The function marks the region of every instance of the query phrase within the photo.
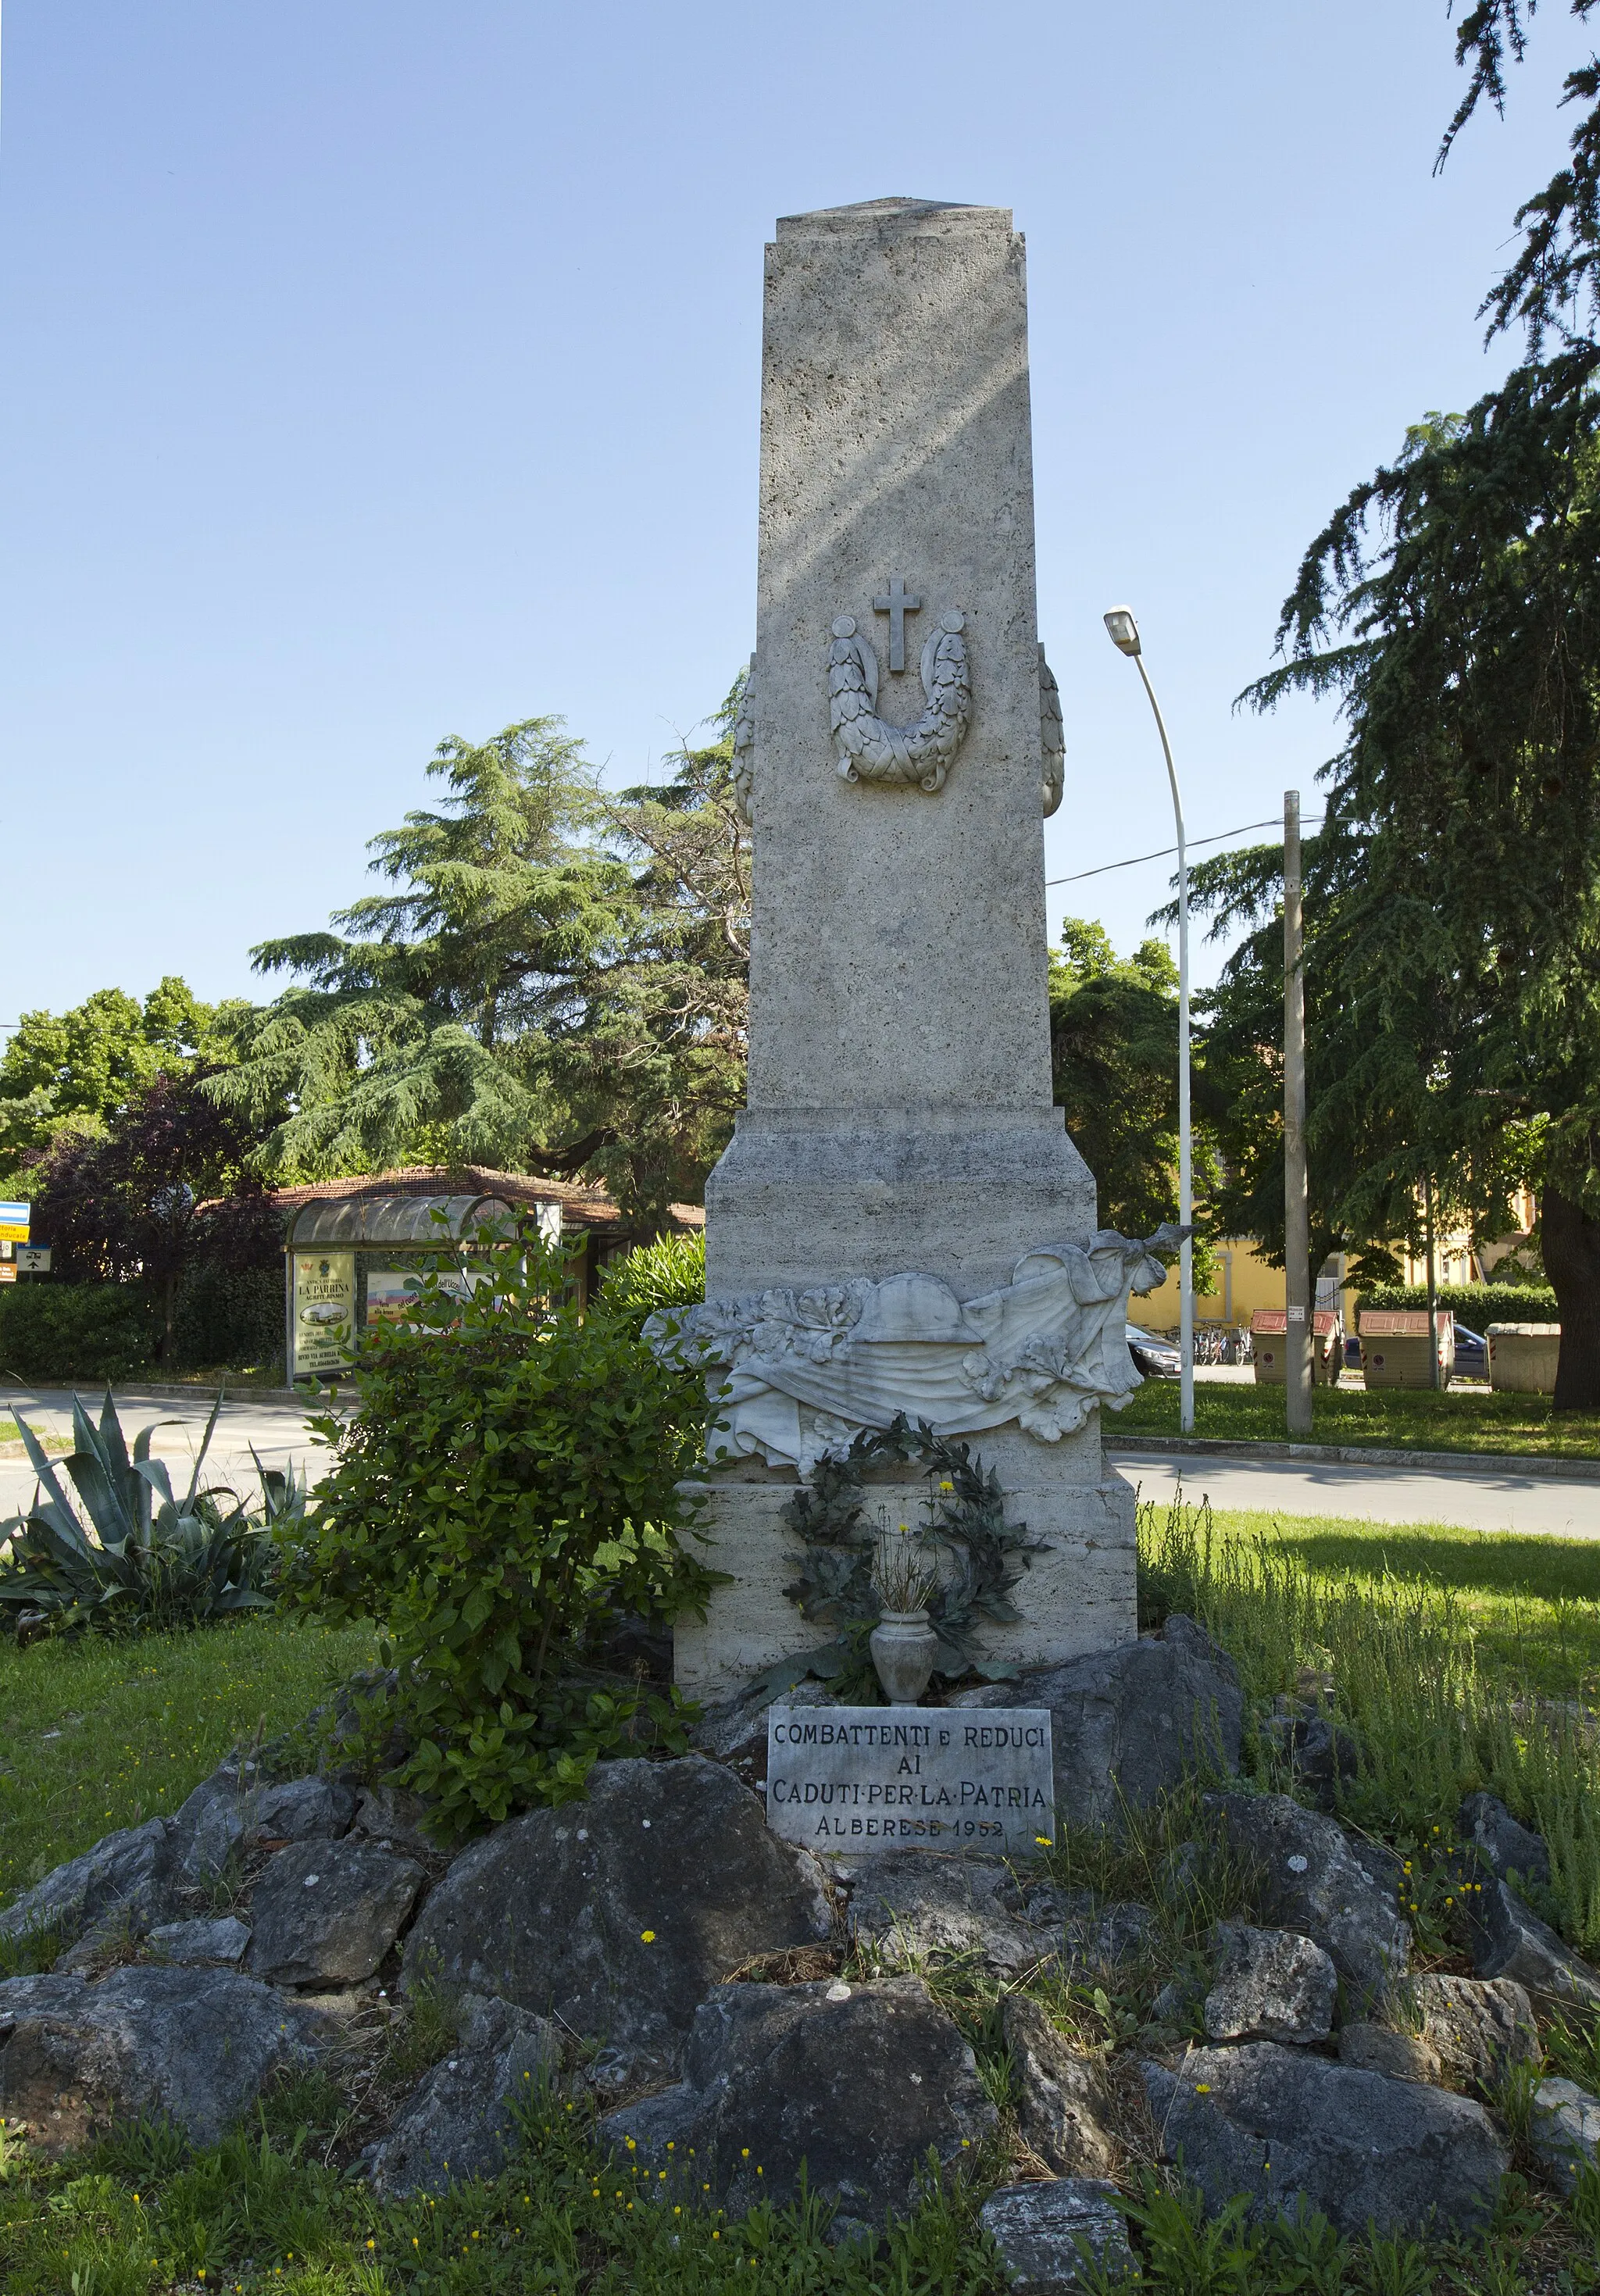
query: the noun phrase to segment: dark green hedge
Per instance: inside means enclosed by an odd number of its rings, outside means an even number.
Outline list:
[[[0,1372],[35,1385],[113,1382],[149,1374],[154,1366],[157,1330],[154,1316],[142,1290],[135,1286],[27,1282],[0,1289]]]
[[[1449,1312],[1470,1329],[1481,1333],[1489,1322],[1556,1322],[1560,1320],[1554,1292],[1547,1285],[1486,1283],[1439,1285],[1436,1295],[1438,1307]],[[1389,1285],[1374,1287],[1360,1295],[1359,1308],[1374,1309],[1425,1308],[1428,1300],[1424,1285]]]
[[[255,1369],[282,1364],[284,1282],[280,1269],[231,1270],[201,1266],[185,1275],[176,1300],[173,1353],[162,1357],[160,1317],[140,1284],[28,1281],[0,1290],[0,1373],[37,1385],[113,1382],[189,1372]]]
[[[282,1362],[284,1328],[284,1279],[282,1267],[234,1270],[201,1265],[185,1275],[180,1287],[175,1316],[176,1367],[185,1370],[259,1368]]]

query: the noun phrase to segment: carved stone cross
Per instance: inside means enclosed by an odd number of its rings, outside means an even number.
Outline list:
[[[874,598],[874,611],[890,615],[889,668],[893,673],[902,673],[905,668],[905,614],[921,610],[922,599],[906,592],[901,576],[890,575],[888,595]]]

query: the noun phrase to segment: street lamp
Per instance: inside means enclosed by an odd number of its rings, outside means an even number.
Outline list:
[[[1136,622],[1130,609],[1120,606],[1104,614],[1106,630],[1120,652],[1136,661],[1153,712],[1163,750],[1174,807],[1178,862],[1179,1048],[1180,1337],[1181,1354],[1180,1429],[1186,1435],[1194,1431],[1194,1306],[1192,1241],[1193,1219],[1188,931],[1188,882],[1184,818],[1178,783],[1164,721],[1145,665]]]

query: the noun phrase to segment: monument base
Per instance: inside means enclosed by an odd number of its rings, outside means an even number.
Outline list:
[[[974,1109],[932,1104],[925,1107],[740,1111],[733,1140],[707,1180],[707,1293],[714,1299],[782,1286],[841,1283],[854,1277],[884,1278],[912,1268],[938,1275],[964,1298],[1005,1283],[1023,1253],[1055,1241],[1087,1242],[1095,1227],[1095,1184],[1065,1129],[1061,1108]]]
[[[984,1657],[1028,1668],[1048,1665],[1131,1641],[1136,1636],[1135,1498],[1123,1477],[1104,1468],[1098,1414],[1079,1433],[1054,1445],[1041,1444],[1013,1425],[972,1439],[973,1456],[998,1472],[1008,1520],[1046,1542],[1011,1593],[1018,1621],[986,1627],[978,1639]],[[807,1621],[782,1590],[793,1579],[798,1538],[781,1519],[800,1482],[794,1472],[743,1461],[710,1475],[705,1484],[706,1561],[734,1581],[713,1591],[705,1620],[685,1620],[675,1629],[675,1679],[689,1696],[713,1702],[731,1697],[777,1660],[833,1640],[833,1629]],[[874,1470],[866,1478],[866,1506],[901,1510],[897,1519],[922,1521],[927,1480],[912,1472]]]

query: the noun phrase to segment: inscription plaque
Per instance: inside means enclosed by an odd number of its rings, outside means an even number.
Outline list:
[[[768,1715],[767,1824],[781,1834],[816,1851],[861,1849],[870,1843],[946,1849],[966,1845],[1030,1856],[1054,1836],[1050,1710],[843,1707],[774,1708]]]

